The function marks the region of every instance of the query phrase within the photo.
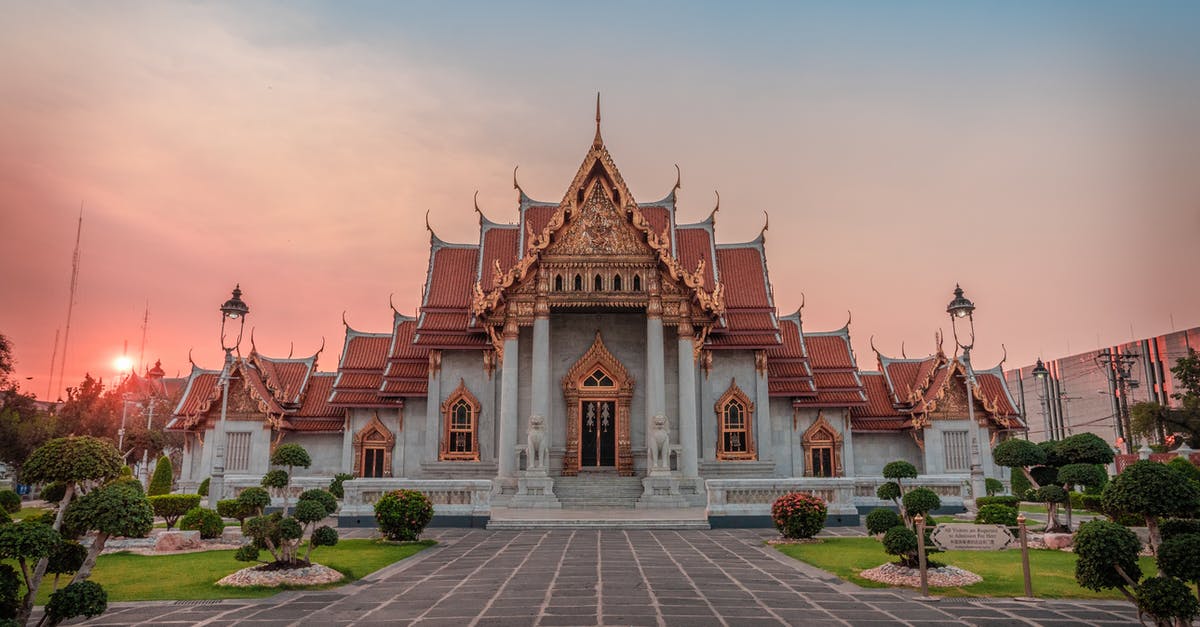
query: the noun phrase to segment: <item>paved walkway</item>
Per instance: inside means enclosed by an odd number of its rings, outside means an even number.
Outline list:
[[[1117,602],[1046,602],[1026,604],[1009,600],[944,599],[933,604],[916,601],[912,591],[863,589],[784,556],[761,543],[774,534],[766,530],[664,531],[583,530],[521,531],[445,530],[430,534],[443,543],[356,583],[333,591],[289,592],[258,600],[113,604],[109,611],[88,625],[372,625],[467,626],[650,625],[654,626],[857,625],[1051,625],[1120,625],[1137,624],[1131,605]]]

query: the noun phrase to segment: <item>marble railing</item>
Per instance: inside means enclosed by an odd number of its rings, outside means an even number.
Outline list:
[[[906,491],[910,489],[920,487],[930,489],[940,497],[944,505],[955,506],[962,505],[964,496],[970,495],[970,476],[964,475],[921,475],[913,479],[905,479],[901,480]],[[856,477],[855,482],[854,495],[857,503],[861,505],[894,505],[889,501],[883,501],[877,498],[876,494],[878,487],[890,480],[880,477]]]
[[[410,489],[422,492],[431,500],[436,514],[449,515],[485,515],[489,513],[492,482],[488,480],[426,480],[381,478],[347,480],[343,484],[345,496],[341,510],[342,516],[363,515],[373,515],[373,504],[388,492],[401,489]]]
[[[770,479],[711,479],[705,481],[708,497],[708,511],[710,515],[756,515],[769,514],[771,505],[778,497],[794,492],[800,492],[817,496],[826,502],[830,514],[857,514],[854,499],[855,480],[851,478],[774,478]]]
[[[293,477],[288,488],[273,488],[267,489],[271,496],[273,506],[282,506],[285,490],[290,502],[294,505],[296,498],[303,492],[310,489],[328,489],[333,477],[309,476],[311,477]],[[230,499],[235,498],[245,489],[251,487],[261,487],[262,475],[225,475],[225,493],[223,498]]]

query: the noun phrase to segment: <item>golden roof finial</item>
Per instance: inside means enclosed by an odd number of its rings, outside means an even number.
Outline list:
[[[594,147],[599,147],[603,145],[603,141],[600,133],[601,123],[600,96],[600,92],[597,92],[596,103],[596,116],[595,120],[596,124],[596,131],[594,139]]]

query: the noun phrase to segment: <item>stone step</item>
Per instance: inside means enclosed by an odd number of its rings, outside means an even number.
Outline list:
[[[637,499],[594,499],[567,497],[558,499],[563,507],[578,508],[594,508],[613,507],[632,508],[636,507]]]
[[[517,520],[503,520],[491,519],[487,525],[487,529],[492,530],[568,529],[595,529],[670,530],[707,530],[711,527],[706,519],[680,519],[676,520],[662,519],[656,520],[634,519],[584,520],[565,519]]]

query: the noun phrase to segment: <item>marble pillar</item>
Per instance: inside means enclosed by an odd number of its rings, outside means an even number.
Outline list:
[[[505,324],[501,373],[501,394],[500,403],[497,456],[498,462],[498,477],[503,478],[511,478],[515,476],[517,467],[516,450],[518,426],[519,334],[515,320],[511,320]]]
[[[685,326],[682,322],[679,328],[678,351],[679,429],[679,441],[682,447],[680,465],[680,470],[685,478],[698,477],[698,461],[697,454],[700,446],[698,436],[698,420],[696,402],[696,375],[690,324]]]
[[[427,399],[424,450],[424,461],[439,461],[439,449],[441,437],[440,421],[441,403],[441,382],[440,351],[434,350],[429,354],[428,390]]]

